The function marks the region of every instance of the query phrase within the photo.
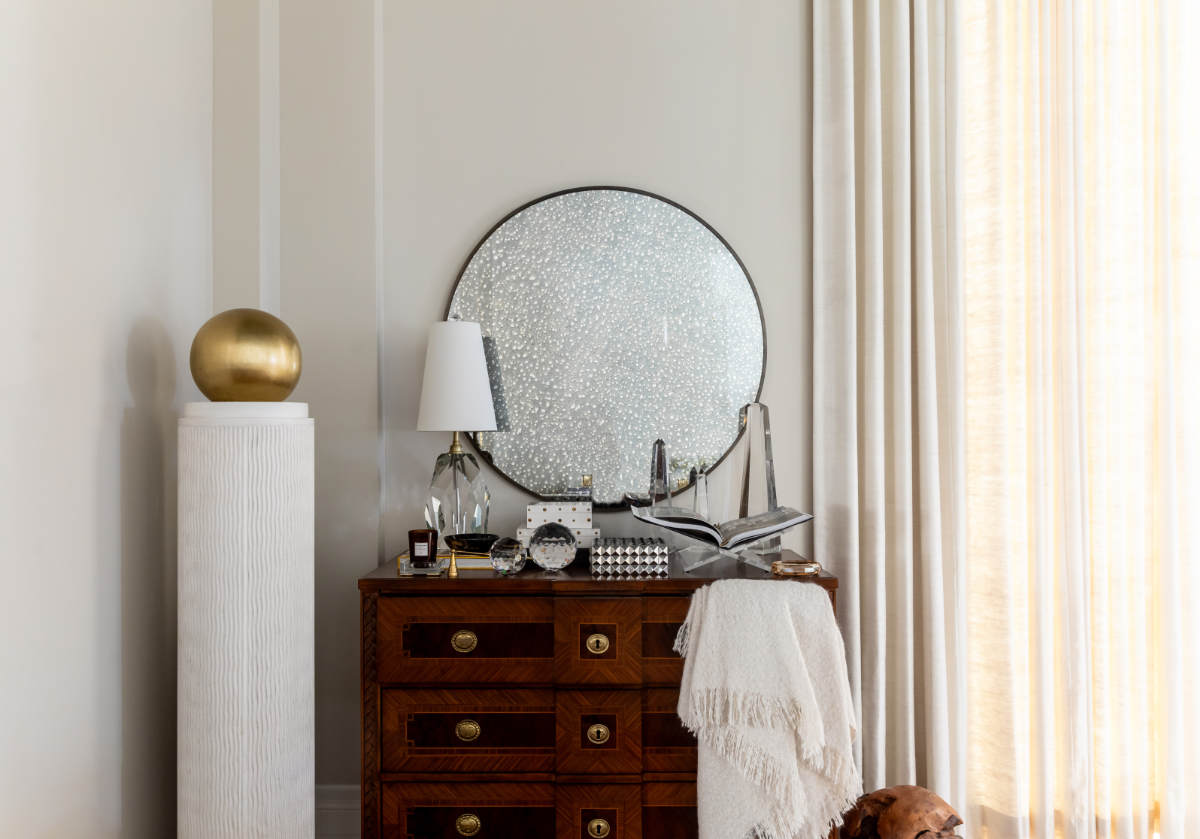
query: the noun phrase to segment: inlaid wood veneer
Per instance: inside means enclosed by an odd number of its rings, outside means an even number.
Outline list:
[[[393,564],[360,578],[362,706],[362,836],[368,839],[510,839],[695,839],[698,835],[695,806],[696,743],[675,717],[682,662],[671,648],[693,591],[711,580],[732,577],[766,579],[770,576],[724,559],[688,576],[674,562],[667,578],[644,581],[593,581],[582,564],[555,575],[529,571],[507,579],[486,571],[462,570],[459,577],[398,577]],[[819,584],[834,597],[838,580],[827,575],[798,581]]]

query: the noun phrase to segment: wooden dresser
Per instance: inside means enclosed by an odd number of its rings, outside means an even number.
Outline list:
[[[697,836],[695,805],[696,744],[674,715],[683,663],[671,648],[693,590],[720,577],[769,578],[767,574],[725,559],[687,575],[673,562],[669,577],[646,581],[593,581],[582,557],[567,571],[548,575],[530,567],[516,577],[502,578],[489,571],[461,571],[459,577],[400,577],[391,563],[360,579],[362,714],[362,836],[371,839],[455,839],[461,835],[492,839],[678,839]],[[824,575],[810,580],[836,596],[837,578]]]

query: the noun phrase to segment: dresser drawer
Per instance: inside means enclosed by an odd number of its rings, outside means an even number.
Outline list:
[[[696,802],[696,787],[694,782],[676,783],[648,782],[643,787],[642,823],[643,836],[649,839],[698,839],[699,835]]]
[[[555,697],[554,690],[495,689],[384,689],[381,694],[381,770],[387,772],[554,772],[556,756]]]
[[[556,839],[642,839],[642,786],[638,784],[560,784],[557,788],[557,828]],[[656,835],[646,834],[646,839],[660,839]]]
[[[601,684],[637,687],[642,684],[642,604],[639,598],[576,598],[560,597],[555,600],[555,679],[558,684],[573,685]]]
[[[378,665],[380,683],[445,684],[515,683],[551,684],[554,676],[555,648],[554,605],[549,597],[381,597],[378,606]]]
[[[555,789],[549,784],[505,783],[389,783],[383,785],[381,797],[382,836],[386,839],[457,839],[464,836],[482,839],[557,839],[556,828]]]
[[[642,713],[642,748],[644,771],[649,772],[673,772],[694,773],[697,769],[697,740],[684,726],[677,716],[678,688],[647,688],[643,696]]]
[[[643,599],[643,611],[641,640],[644,680],[647,685],[678,686],[682,678],[683,660],[673,649],[677,634],[686,617],[690,603],[690,596],[648,597]]]
[[[636,774],[642,772],[642,708],[641,692],[636,690],[560,689],[557,693],[557,771],[562,774]]]

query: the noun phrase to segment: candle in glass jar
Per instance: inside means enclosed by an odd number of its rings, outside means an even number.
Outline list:
[[[438,531],[434,529],[415,529],[409,531],[409,561],[411,566],[415,568],[430,568],[435,564],[438,538]]]

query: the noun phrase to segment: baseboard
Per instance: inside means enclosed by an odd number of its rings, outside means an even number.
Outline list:
[[[316,839],[359,839],[361,826],[360,815],[360,788],[356,785],[316,785],[315,795]]]

